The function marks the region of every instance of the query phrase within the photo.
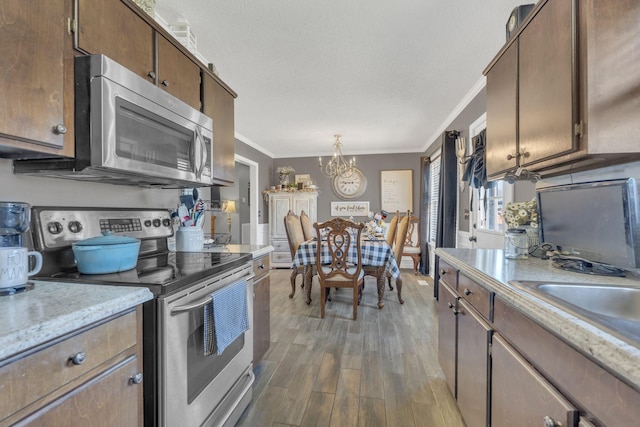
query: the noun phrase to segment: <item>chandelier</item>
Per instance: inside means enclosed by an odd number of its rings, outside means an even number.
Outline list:
[[[352,175],[356,164],[355,156],[347,162],[342,153],[342,144],[339,139],[343,135],[337,134],[333,135],[336,139],[334,143],[334,152],[333,156],[323,168],[322,156],[319,157],[319,166],[323,174],[328,177],[331,178],[338,176],[348,177]]]

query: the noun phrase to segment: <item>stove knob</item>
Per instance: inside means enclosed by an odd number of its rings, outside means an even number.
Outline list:
[[[166,218],[162,220],[162,224],[166,227],[172,226],[171,225],[171,220],[168,218]]]
[[[160,227],[161,223],[161,220],[157,218],[153,220],[153,226],[156,227]]]
[[[148,219],[144,221],[145,228],[146,227],[150,227],[152,224],[151,220]]]
[[[62,232],[63,231],[63,227],[60,223],[56,221],[57,222],[49,222],[47,225],[47,230],[52,234],[58,234]]]
[[[70,221],[68,225],[68,229],[73,233],[79,233],[83,228],[80,222],[76,221]]]

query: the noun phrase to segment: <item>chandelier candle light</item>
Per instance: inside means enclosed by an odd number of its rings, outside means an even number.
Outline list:
[[[328,162],[324,168],[323,167],[322,156],[319,157],[319,166],[324,175],[331,178],[338,176],[342,176],[347,177],[351,176],[356,165],[356,161],[355,156],[347,162],[342,153],[342,144],[339,139],[343,135],[337,134],[333,135],[336,139],[334,143],[334,153],[332,159]]]

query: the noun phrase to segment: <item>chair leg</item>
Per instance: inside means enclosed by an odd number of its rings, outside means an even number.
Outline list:
[[[420,259],[420,255],[418,254],[412,254],[411,257],[413,261],[414,271],[414,275],[418,275],[418,268]]]
[[[389,275],[387,276],[388,282],[388,284],[389,290],[393,291],[393,289],[394,289],[392,285],[391,276]]]
[[[357,314],[358,296],[358,291],[360,287],[359,285],[353,287],[353,320],[357,320]]]
[[[290,294],[289,293],[289,298],[293,298],[295,294],[295,280],[298,274],[297,269],[294,269],[291,274],[290,277],[291,286],[292,290]],[[303,281],[304,283],[304,278]]]
[[[321,307],[321,319],[324,319],[325,315],[325,296],[324,298],[325,292],[325,288],[323,284],[321,282],[320,287],[321,295],[320,299]]]
[[[402,285],[402,281],[401,277],[398,277],[398,279],[396,279],[396,284],[398,296],[398,301],[399,299],[400,304],[404,304],[404,302],[402,298],[401,299]]]

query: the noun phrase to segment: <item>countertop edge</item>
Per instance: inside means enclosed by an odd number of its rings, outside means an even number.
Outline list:
[[[576,349],[604,367],[626,382],[631,382],[635,389],[640,391],[640,371],[638,367],[640,359],[640,349],[631,345],[615,336],[610,334],[559,308],[527,292],[493,277],[449,253],[443,248],[437,248],[435,254],[454,267],[460,270],[471,279],[481,284],[521,311],[528,317],[548,330]]]
[[[101,321],[117,314],[128,310],[154,298],[152,293],[146,288],[104,286],[100,288],[113,288],[119,294],[107,297],[98,302],[91,302],[77,304],[79,308],[72,308],[56,315],[36,321],[25,321],[25,326],[0,335],[0,361],[9,358],[90,325]],[[92,285],[72,284],[57,284],[66,287],[75,287],[82,286],[88,291],[92,290]],[[53,282],[39,282],[35,281],[36,285],[51,286]]]

